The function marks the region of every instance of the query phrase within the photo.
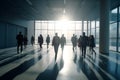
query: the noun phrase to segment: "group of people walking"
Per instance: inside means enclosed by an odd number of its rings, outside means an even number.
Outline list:
[[[22,32],[18,32],[20,33],[16,36],[17,44],[17,53],[19,53],[23,51],[23,46],[24,44],[24,49],[26,49],[28,41],[27,35],[25,35],[23,36]],[[32,36],[31,39],[31,43],[33,46],[34,43],[34,39],[35,41],[34,36]],[[20,47],[20,51],[19,49]]]
[[[81,52],[83,57],[85,58],[86,54],[86,49],[88,45],[89,49],[89,50],[91,54],[95,53],[96,56],[96,53],[94,49],[95,45],[95,42],[94,37],[95,36],[91,35],[89,37],[85,35],[85,33],[84,31],[82,35],[80,35],[80,36],[77,40],[77,37],[74,33],[73,36],[71,38],[72,45],[73,47],[72,46],[73,52],[76,48],[77,50],[77,44],[80,49],[80,53]]]
[[[58,49],[60,44],[61,44],[62,52],[64,48],[64,46],[66,43],[66,38],[65,38],[63,33],[60,39],[60,37],[59,37],[57,33],[55,33],[55,35],[52,40],[52,46],[54,47],[55,55],[55,62],[57,58]],[[40,34],[40,36],[38,36],[38,42],[40,46],[40,49],[42,49],[43,42],[44,42],[43,36]],[[48,36],[47,34],[46,40],[47,46],[47,50],[49,48],[50,38],[49,34]]]
[[[93,55],[93,51],[94,52],[96,56],[96,53],[94,49],[95,45],[95,42],[94,37],[95,36],[91,35],[89,37],[85,35],[85,33],[84,31],[82,37],[81,34],[78,40],[78,48],[79,46],[81,53],[82,51],[82,55],[85,59],[86,53],[86,48],[88,45],[90,53]]]
[[[82,55],[85,59],[86,53],[86,47],[89,46],[89,50],[92,55],[94,52],[96,56],[96,53],[94,49],[95,45],[95,42],[94,37],[95,36],[91,35],[89,37],[85,35],[85,33],[84,31],[82,36],[81,34],[80,36],[77,40],[77,37],[74,33],[73,36],[71,38],[73,52],[74,51],[77,49],[77,44],[79,48],[81,53],[82,53]],[[58,33],[55,33],[55,37],[54,35],[52,41],[52,46],[54,47],[55,55],[55,60],[56,62],[58,51],[59,45],[61,45],[62,52],[63,52],[64,46],[66,43],[66,39],[63,33],[61,37],[58,36]],[[19,53],[19,47],[21,47],[21,51],[20,49],[21,53],[23,49],[22,45],[23,47],[23,42],[24,44],[24,48],[26,48],[28,40],[26,34],[24,37],[20,31],[19,33],[16,37],[17,41],[17,53]],[[42,35],[41,33],[38,37],[38,41],[40,48],[41,50],[42,48],[42,47],[44,40]],[[48,50],[50,42],[50,38],[49,33],[46,38],[47,48]],[[31,43],[33,47],[33,45],[35,40],[33,35],[31,38]]]

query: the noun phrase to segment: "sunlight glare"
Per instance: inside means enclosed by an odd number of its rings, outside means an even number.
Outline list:
[[[68,17],[64,15],[60,18],[60,21],[69,21]]]
[[[69,25],[69,20],[67,16],[63,15],[59,20],[57,24],[60,30],[62,30],[62,34],[65,34],[68,29]]]

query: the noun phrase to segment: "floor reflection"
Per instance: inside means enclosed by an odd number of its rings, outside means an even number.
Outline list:
[[[36,80],[56,80],[57,76],[59,72],[62,68],[64,64],[63,57],[61,57],[60,60],[59,59],[57,63],[53,61],[52,62],[48,67],[47,70],[43,71],[45,72],[40,73]]]

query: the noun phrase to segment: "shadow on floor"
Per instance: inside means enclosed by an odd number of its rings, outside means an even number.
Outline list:
[[[2,76],[1,75],[0,80],[12,80],[18,75],[24,72],[29,68],[37,63],[36,61],[35,63],[35,58],[33,58],[31,59],[26,61],[17,67],[11,70]],[[39,60],[43,57],[41,56],[42,55],[38,56],[38,60]]]
[[[48,70],[43,71],[45,72],[40,73],[36,80],[56,80],[57,76],[59,72],[63,67],[64,63],[63,59],[59,59],[61,60],[57,63],[55,65],[53,61],[52,64],[49,65],[47,69]],[[51,68],[51,66],[52,66],[52,67]]]

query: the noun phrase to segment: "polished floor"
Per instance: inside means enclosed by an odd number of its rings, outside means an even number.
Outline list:
[[[35,45],[36,46],[28,46],[22,53],[18,54],[17,55],[16,48],[15,46],[14,48],[2,49],[0,51],[0,80],[120,80],[120,53],[110,51],[109,54],[105,55],[101,54],[98,52],[98,48],[95,48],[96,54],[97,52],[96,56],[91,54],[90,53],[89,49],[87,47],[87,53],[86,58],[83,58],[80,52],[79,48],[78,48],[74,51],[72,51],[72,46],[68,45],[64,47],[63,53],[60,47],[59,48],[57,60],[57,62],[54,61],[54,50],[52,46],[47,50],[45,44],[41,50],[40,51],[39,46]]]

